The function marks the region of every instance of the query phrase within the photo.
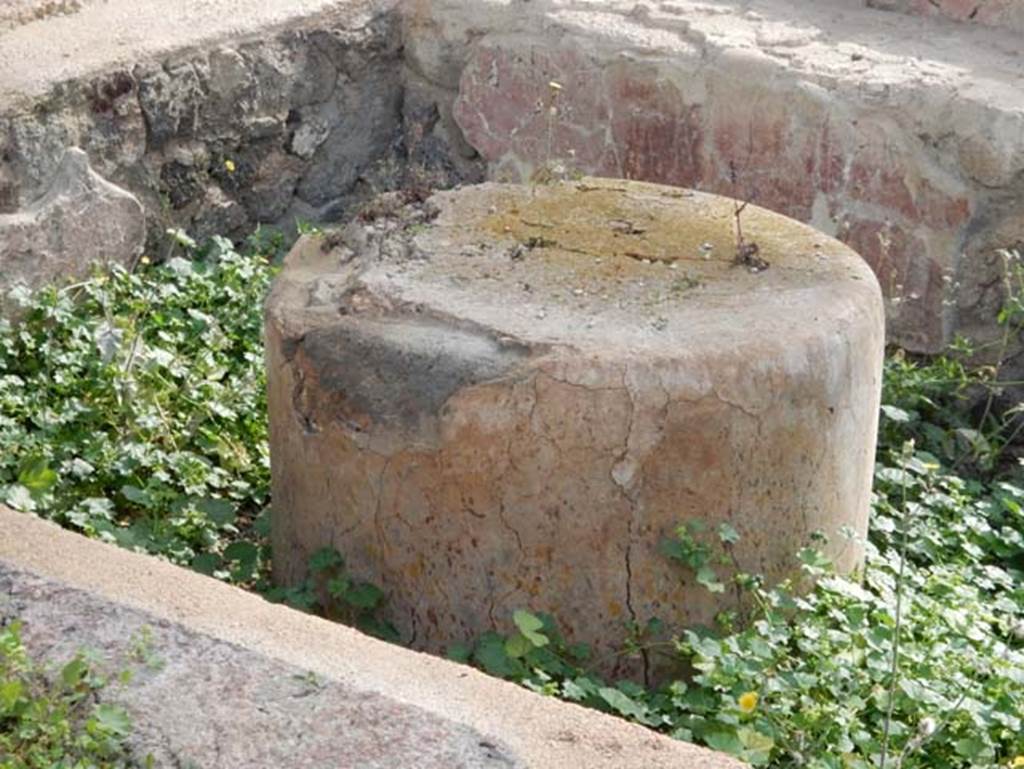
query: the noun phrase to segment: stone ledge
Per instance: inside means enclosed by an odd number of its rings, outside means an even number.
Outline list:
[[[724,755],[672,740],[626,722],[567,703],[543,697],[460,665],[377,641],[351,629],[265,601],[255,595],[161,561],[83,538],[36,518],[0,507],[0,616],[18,614],[26,619],[26,637],[35,652],[61,654],[85,644],[116,653],[142,624],[152,627],[154,652],[166,663],[160,671],[142,671],[122,698],[137,723],[139,748],[163,750],[162,755],[206,759],[200,767],[321,767],[325,765],[388,769],[407,767],[512,767],[612,769],[737,769],[744,765]],[[203,710],[204,723],[195,724],[197,708]],[[305,740],[293,732],[307,728]]]
[[[9,10],[11,28],[4,30],[0,16],[0,105],[45,95],[54,85],[122,68],[144,61],[231,41],[234,45],[249,39],[272,36],[278,31],[330,10],[347,24],[361,16],[367,17],[393,5],[396,0],[199,0],[175,3],[179,7],[169,10],[167,0],[107,0],[103,2],[67,3],[68,11],[33,18],[33,3],[23,1],[22,11]]]

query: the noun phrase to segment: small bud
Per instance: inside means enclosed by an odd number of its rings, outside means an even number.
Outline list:
[[[918,727],[918,734],[924,737],[928,737],[935,733],[937,725],[934,719],[929,717],[926,717],[919,722]]]

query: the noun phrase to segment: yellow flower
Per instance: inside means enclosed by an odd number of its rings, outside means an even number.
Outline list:
[[[234,173],[236,169],[235,163],[232,160],[228,159],[224,161],[224,165],[226,169],[229,173]]]
[[[758,703],[759,697],[757,693],[753,691],[749,691],[740,695],[738,699],[738,705],[740,710],[745,713],[752,713],[756,708]]]
[[[1012,769],[1016,769],[1020,767],[1024,767],[1024,755],[1019,755],[1012,759],[1009,765]]]
[[[148,265],[151,261],[149,257],[145,255],[143,255],[140,259],[140,263],[144,265]]]

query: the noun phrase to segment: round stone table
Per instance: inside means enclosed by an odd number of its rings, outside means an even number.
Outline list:
[[[658,617],[670,630],[711,622],[717,612],[735,606],[733,590],[712,594],[663,553],[662,543],[685,521],[702,521],[713,551],[723,524],[740,539],[714,557],[720,579],[737,570],[778,580],[796,572],[796,551],[824,533],[826,551],[843,571],[859,565],[867,526],[884,341],[883,308],[877,281],[865,262],[845,246],[807,226],[750,205],[740,213],[745,259],[737,260],[736,204],[730,199],[670,187],[617,180],[588,179],[533,187],[487,184],[437,194],[419,203],[391,193],[339,233],[301,239],[289,256],[266,305],[275,577],[286,584],[303,578],[310,554],[327,545],[342,552],[353,575],[386,589],[388,615],[408,643],[436,652],[492,629],[508,630],[514,609],[553,613],[570,641],[590,644],[604,674],[641,676],[652,660],[615,655],[632,624]]]

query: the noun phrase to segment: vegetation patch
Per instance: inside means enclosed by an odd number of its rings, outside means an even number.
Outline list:
[[[176,257],[135,273],[118,267],[73,285],[11,296],[21,304],[22,319],[16,325],[0,319],[0,499],[16,509],[39,514],[85,534],[156,555],[244,585],[257,580],[265,564],[260,514],[268,500],[269,478],[261,306],[274,271],[265,256],[273,247],[258,237],[243,256],[226,240],[216,239],[202,252],[178,232],[178,247],[193,251],[191,259]]]

